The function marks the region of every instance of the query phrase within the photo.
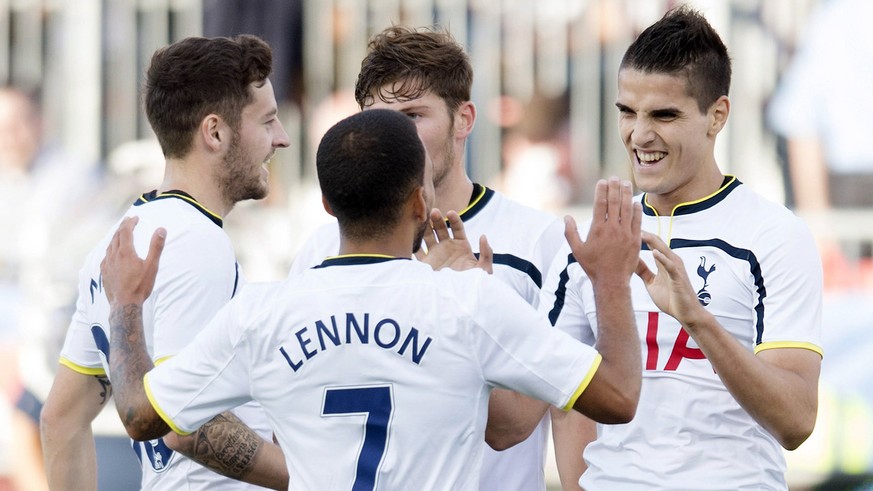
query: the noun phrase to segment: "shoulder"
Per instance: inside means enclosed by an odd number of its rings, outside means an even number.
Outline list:
[[[519,224],[530,225],[540,225],[545,228],[550,225],[558,219],[554,214],[527,206],[509,198],[497,191],[493,191],[493,195],[489,203],[485,206],[485,210],[491,208],[501,216],[517,221]]]

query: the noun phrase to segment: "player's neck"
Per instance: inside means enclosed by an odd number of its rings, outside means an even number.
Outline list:
[[[434,206],[444,214],[450,211],[455,211],[459,213],[467,207],[470,202],[474,186],[468,176],[463,172],[459,172],[448,175],[435,189],[435,195]]]
[[[405,235],[401,238],[396,235],[374,239],[358,240],[352,239],[341,233],[340,242],[339,255],[373,255],[406,258],[412,257],[412,238]]]
[[[158,193],[174,190],[182,191],[188,194],[204,207],[222,217],[226,217],[233,205],[227,202],[209,174],[203,168],[190,161],[167,159],[164,178],[158,189]]]

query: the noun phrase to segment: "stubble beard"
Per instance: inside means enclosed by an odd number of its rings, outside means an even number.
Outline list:
[[[220,185],[226,200],[232,205],[243,200],[257,200],[264,199],[268,193],[268,187],[260,182],[260,163],[253,169],[254,165],[239,142],[239,135],[235,133],[231,141],[230,147],[224,158],[224,173],[220,179]]]

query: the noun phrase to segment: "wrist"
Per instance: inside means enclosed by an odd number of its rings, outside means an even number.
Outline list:
[[[706,326],[715,322],[715,317],[703,307],[700,307],[691,314],[680,320],[683,327],[691,333],[706,329]]]

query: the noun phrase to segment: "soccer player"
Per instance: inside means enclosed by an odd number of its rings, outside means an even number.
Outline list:
[[[546,319],[503,284],[481,270],[434,271],[430,265],[409,259],[428,230],[430,203],[425,181],[426,153],[412,120],[393,110],[367,110],[343,120],[329,130],[318,147],[316,162],[324,203],[337,218],[341,232],[340,255],[278,283],[250,285],[218,313],[196,339],[173,358],[154,368],[145,351],[141,307],[149,294],[162,243],[160,230],[151,240],[130,234],[135,220],[125,220],[109,247],[101,269],[111,308],[111,366],[118,410],[130,434],[139,440],[162,434],[169,428],[181,433],[193,431],[216,413],[254,398],[263,405],[287,458],[291,489],[477,490],[489,395],[495,385],[517,390],[568,410],[572,407],[606,424],[631,420],[639,394],[640,356],[631,314],[629,279],[639,262],[641,207],[632,203],[630,182],[601,181],[596,189],[595,221],[584,243],[569,218],[568,235],[596,286],[602,335],[595,350],[551,327]],[[140,261],[135,248],[148,255]]]
[[[628,424],[598,427],[598,437],[583,450],[588,467],[578,483],[587,491],[672,489],[705,490],[785,490],[783,449],[796,449],[812,432],[817,412],[817,389],[822,353],[820,342],[822,271],[812,236],[806,226],[786,208],[762,198],[734,176],[722,174],[714,157],[715,140],[729,117],[731,64],[725,44],[704,17],[690,8],[679,7],[642,32],[625,53],[618,72],[619,129],[630,159],[633,177],[643,194],[635,198],[644,205],[642,266],[631,285],[644,373],[637,417]],[[555,325],[579,339],[590,340],[599,335],[591,278],[576,263],[569,262],[556,258],[544,289],[543,305]]]
[[[277,106],[269,77],[272,57],[270,47],[257,37],[244,35],[233,38],[187,38],[155,52],[146,76],[144,108],[166,158],[164,181],[157,190],[143,194],[124,215],[138,217],[145,238],[159,225],[170,231],[161,271],[157,275],[154,293],[143,308],[149,356],[157,363],[176,354],[244,284],[228,237],[222,229],[223,218],[238,201],[264,198],[269,190],[267,165],[277,148],[289,146],[288,136],[277,118]],[[109,308],[100,276],[100,263],[114,229],[93,249],[80,273],[78,301],[61,354],[59,369],[41,416],[42,438],[50,486],[54,490],[96,489],[96,461],[90,424],[111,398],[113,374],[109,371]],[[143,466],[142,489],[237,490],[257,488],[216,473],[277,489],[287,488],[287,476],[281,452],[271,440],[271,431],[262,410],[252,403],[218,415],[190,437],[153,435],[151,441],[133,442],[133,448]]]
[[[400,111],[415,122],[418,132],[434,164],[435,208],[458,211],[468,236],[474,238],[485,235],[494,249],[493,274],[508,285],[534,307],[538,306],[543,277],[564,239],[561,220],[547,213],[524,206],[480,184],[472,182],[466,172],[465,146],[476,121],[477,111],[471,99],[473,71],[467,54],[448,32],[392,26],[373,37],[361,66],[355,90],[356,100],[363,110],[382,108]],[[501,442],[500,448],[518,444],[499,453],[483,443],[484,451],[481,491],[545,491],[544,467],[549,418],[541,418],[540,424],[531,431],[526,425],[506,424],[489,426],[489,434]],[[328,224],[318,229],[304,245],[292,264],[291,275],[320,264],[325,257],[336,255],[339,247],[339,234],[336,224]],[[496,390],[492,396],[491,410],[493,422],[505,417],[512,421],[515,415],[498,414],[504,407],[513,412],[524,406],[505,390]],[[572,418],[573,414],[554,409],[555,418]]]

